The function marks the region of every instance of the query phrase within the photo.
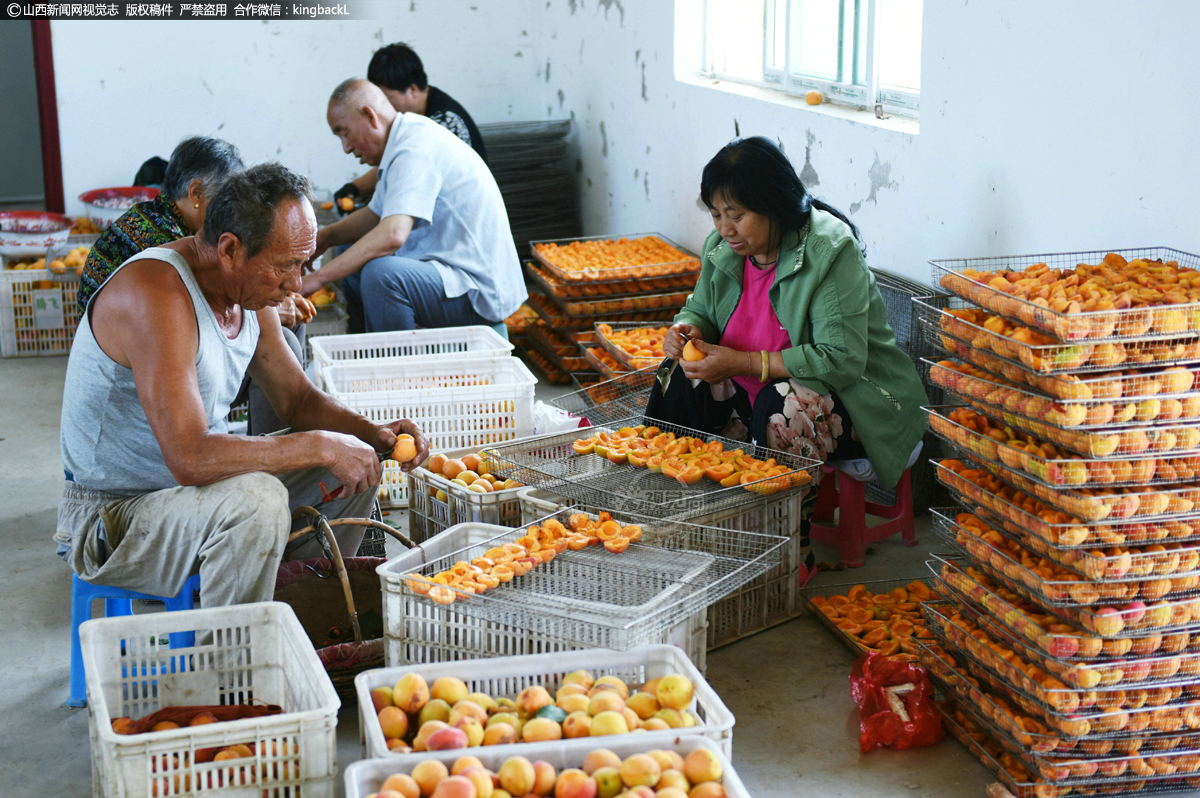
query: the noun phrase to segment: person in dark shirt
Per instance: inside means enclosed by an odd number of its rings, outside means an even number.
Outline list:
[[[486,165],[487,155],[482,136],[474,121],[464,107],[445,92],[429,84],[420,57],[405,43],[393,43],[375,52],[368,67],[367,80],[379,87],[398,113],[416,113],[427,117],[456,135],[475,150]],[[340,200],[345,196],[357,200],[365,200],[373,194],[377,181],[377,168],[372,170],[345,185],[335,193],[336,206],[341,210]]]

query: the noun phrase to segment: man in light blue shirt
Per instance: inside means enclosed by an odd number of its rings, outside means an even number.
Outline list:
[[[317,254],[332,246],[350,245],[344,252],[304,278],[303,290],[306,295],[339,278],[351,303],[361,303],[368,332],[500,323],[517,310],[527,296],[501,193],[479,154],[447,130],[419,114],[398,114],[379,88],[365,80],[353,79],[341,83],[331,97],[326,118],[346,151],[365,164],[379,167],[377,190],[369,205],[318,231]]]

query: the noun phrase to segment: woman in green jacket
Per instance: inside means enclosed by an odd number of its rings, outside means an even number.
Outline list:
[[[700,278],[664,341],[664,353],[681,365],[665,391],[653,390],[646,416],[820,460],[835,462],[863,482],[875,478],[891,489],[916,459],[926,422],[920,407],[928,401],[913,363],[896,345],[873,274],[867,266],[857,229],[839,210],[811,197],[782,150],[763,137],[732,140],[705,166],[700,197],[710,211],[716,228],[704,244]],[[802,538],[806,538],[817,491],[809,489],[802,514]],[[689,342],[702,359],[684,360],[684,346]]]

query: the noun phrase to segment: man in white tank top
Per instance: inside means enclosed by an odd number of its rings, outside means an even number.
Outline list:
[[[230,178],[210,203],[203,228],[197,235],[148,250],[123,264],[99,289],[80,325],[69,360],[64,395],[61,442],[67,482],[55,537],[61,552],[82,580],[164,596],[175,596],[192,573],[200,573],[202,607],[271,600],[278,566],[293,525],[291,513],[299,505],[317,506],[328,517],[369,515],[381,474],[379,452],[391,450],[400,431],[414,435],[419,449],[411,469],[428,455],[428,446],[416,425],[406,420],[379,427],[312,386],[284,341],[275,307],[300,286],[301,269],[315,251],[316,227],[307,180],[276,164],[263,164]],[[223,420],[246,372],[261,385],[275,412],[296,432],[271,438],[227,434]],[[336,538],[345,557],[355,553],[365,529],[341,525]],[[313,539],[288,552],[289,556],[318,556],[322,549]],[[335,495],[323,503],[323,485]]]

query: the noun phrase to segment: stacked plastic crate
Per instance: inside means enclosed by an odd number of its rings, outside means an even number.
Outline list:
[[[487,326],[462,327],[320,337],[312,340],[313,365],[321,387],[340,401],[376,422],[385,423],[407,418],[418,423],[434,451],[486,445],[533,434],[532,409],[536,379],[519,359],[511,357],[512,345]],[[407,482],[398,462],[385,460],[379,500],[384,507],[408,507]]]
[[[946,709],[947,725],[1019,795],[1158,792],[1200,786],[1200,483],[1200,393],[1194,385],[1200,364],[1200,259],[1174,250],[1152,249],[934,263],[936,282],[955,296],[916,301],[929,340],[938,341],[948,358],[929,363],[932,380],[962,404],[928,408],[931,428],[958,452],[934,465],[959,506],[935,512],[935,527],[956,553],[929,562],[950,602],[925,608],[940,645],[923,649],[923,659],[955,699]]]

